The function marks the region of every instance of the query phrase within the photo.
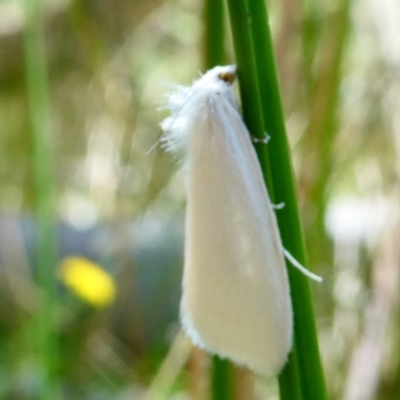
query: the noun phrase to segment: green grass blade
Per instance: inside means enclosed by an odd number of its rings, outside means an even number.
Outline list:
[[[225,37],[224,11],[224,0],[204,0],[204,10],[203,8],[204,24],[203,53],[205,71],[217,65],[223,65],[226,63],[224,39]],[[213,356],[211,360],[212,361],[211,370],[211,398],[214,400],[228,400],[232,398],[232,370],[229,361],[221,359],[217,356]]]
[[[219,358],[218,356],[213,356],[212,360],[211,399],[214,400],[227,400],[232,399],[232,387],[233,389],[232,381],[232,377],[231,364],[228,360]]]
[[[277,202],[285,202],[285,208],[277,213],[278,221],[283,244],[298,261],[305,265],[305,252],[297,205],[289,148],[287,140],[281,102],[266,8],[263,0],[228,0],[237,62],[243,108],[244,119],[252,135],[258,137],[260,120],[272,139],[268,145],[268,154],[259,160],[263,171],[270,169],[271,179],[264,173],[271,196]],[[294,350],[280,378],[281,399],[326,399],[326,388],[320,361],[314,316],[308,279],[289,265],[288,267],[294,313]],[[259,150],[258,154],[266,154],[267,150]],[[268,168],[263,164],[268,163]]]
[[[237,64],[243,116],[247,126],[253,137],[263,139],[266,135],[262,113],[261,102],[256,72],[256,65],[252,43],[251,32],[247,24],[247,10],[245,1],[241,0],[228,0],[228,6],[231,25],[233,36],[234,46]],[[274,201],[274,194],[268,157],[268,149],[263,143],[257,143],[255,147],[261,166],[262,171],[268,188],[271,199]]]
[[[205,0],[203,9],[204,23],[203,53],[204,57],[204,65],[206,70],[218,65],[223,65],[226,63],[225,50],[225,35],[224,12],[224,0]]]
[[[326,196],[326,183],[330,178],[334,167],[333,154],[339,126],[338,107],[340,100],[340,85],[342,77],[342,65],[346,50],[347,39],[350,31],[350,16],[351,0],[341,0],[334,14],[327,17],[327,30],[322,41],[323,50],[319,56],[319,65],[314,74],[314,82],[310,91],[309,121],[305,131],[303,147],[303,154],[314,154],[314,156],[305,158],[302,168],[305,172],[311,167],[314,175],[304,187],[310,201],[316,211],[313,224],[308,227],[307,234],[308,243],[316,243],[313,247],[309,247],[309,256],[314,265],[321,265],[332,259],[332,246],[325,232]]]
[[[264,137],[266,133],[263,119],[261,97],[259,91],[259,85],[257,77],[257,66],[255,58],[251,33],[247,17],[248,13],[246,2],[241,0],[228,0],[229,10],[237,64],[240,89],[242,102],[243,116],[247,126],[252,135],[259,138]],[[289,357],[289,361],[285,370],[284,376],[288,382],[287,386],[287,391],[292,400],[302,400],[302,392],[298,374],[296,358],[296,353],[292,352]],[[256,144],[256,150],[272,202],[275,201],[274,190],[268,152],[270,145]]]
[[[38,350],[41,363],[41,379],[39,393],[40,400],[54,400],[58,398],[57,382],[58,350],[56,331],[56,316],[57,304],[56,283],[54,271],[57,260],[56,256],[55,227],[55,200],[53,184],[52,161],[52,155],[49,132],[49,110],[48,87],[46,69],[41,2],[33,0],[26,0],[25,5],[26,16],[25,47],[27,88],[31,117],[31,133],[33,152],[33,169],[35,181],[37,236],[37,280],[39,288],[39,299],[37,318],[37,326],[33,336],[38,340]]]

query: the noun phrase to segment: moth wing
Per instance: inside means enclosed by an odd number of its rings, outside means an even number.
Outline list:
[[[264,375],[270,375],[278,372],[286,361],[292,339],[292,313],[288,281],[276,219],[264,184],[260,167],[247,130],[237,110],[223,97],[209,99],[193,120],[189,144],[188,171],[188,195],[186,216],[185,259],[181,308],[181,320],[187,333],[197,345]]]

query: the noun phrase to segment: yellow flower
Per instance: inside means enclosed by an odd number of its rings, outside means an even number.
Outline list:
[[[103,269],[98,265],[82,257],[68,257],[62,261],[60,268],[60,277],[64,284],[68,287],[83,300],[98,308],[104,307],[110,304],[115,300],[116,292],[115,282],[111,276]]]

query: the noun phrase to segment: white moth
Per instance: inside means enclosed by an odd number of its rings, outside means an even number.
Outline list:
[[[164,133],[162,141],[167,150],[184,154],[187,177],[187,199],[184,268],[180,314],[183,328],[195,344],[208,351],[247,367],[259,374],[270,375],[278,373],[285,363],[291,347],[293,327],[291,302],[283,249],[273,208],[269,198],[249,132],[243,122],[232,87],[236,70],[234,66],[214,67],[189,87],[179,87],[174,93],[167,95],[167,107],[172,114],[160,124]]]

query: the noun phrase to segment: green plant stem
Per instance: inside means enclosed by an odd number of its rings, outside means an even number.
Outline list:
[[[53,183],[52,160],[52,153],[49,132],[49,112],[48,83],[46,69],[41,3],[37,0],[25,0],[26,18],[25,47],[27,87],[31,118],[31,132],[33,151],[33,169],[35,180],[37,233],[37,279],[39,290],[39,300],[37,316],[37,330],[34,334],[38,341],[38,347],[41,363],[41,377],[39,398],[45,400],[56,400],[58,396],[57,383],[58,349],[56,334],[56,319],[57,305],[56,282],[54,274],[56,262],[55,222],[55,203]]]
[[[310,243],[317,243],[310,253],[310,258],[314,265],[321,264],[332,258],[332,247],[324,229],[324,219],[326,211],[326,202],[324,201],[326,193],[325,187],[330,177],[333,168],[332,153],[338,130],[337,108],[338,109],[342,62],[345,54],[346,42],[349,30],[351,0],[340,0],[336,13],[331,15],[327,24],[328,29],[321,44],[323,50],[320,55],[321,60],[316,75],[314,86],[311,92],[311,100],[308,125],[304,137],[303,154],[314,155],[310,157],[304,157],[302,177],[308,171],[314,171],[304,183],[303,188],[307,193],[307,197],[312,203],[310,208],[317,211],[313,219],[313,224],[308,227],[307,236]]]
[[[212,356],[212,375],[211,400],[228,400],[232,398],[232,378],[231,363],[226,359],[222,359],[217,356]]]
[[[204,0],[204,6],[203,10],[204,22],[203,54],[205,71],[217,65],[224,65],[226,61],[224,41],[225,37],[224,10],[224,0]],[[232,369],[229,361],[214,355],[211,359],[211,398],[214,400],[228,400],[232,398]]]
[[[224,41],[225,37],[224,10],[224,0],[204,0],[203,17],[204,15],[204,32],[203,45],[204,65],[206,70],[218,65],[224,65],[226,61]]]
[[[286,134],[270,33],[268,25],[268,18],[264,0],[228,0],[229,9],[239,76],[244,119],[252,135],[259,138],[260,120],[263,124],[261,129],[272,137],[267,149],[256,149],[259,156],[261,152],[260,163],[263,171],[270,170],[271,175],[263,173],[273,202],[285,202],[285,208],[277,213],[279,227],[284,247],[301,263],[305,265],[306,258],[297,204],[289,147]],[[325,383],[320,360],[314,315],[308,279],[290,265],[288,269],[294,315],[294,337],[293,352],[280,377],[281,399],[314,399],[323,400],[327,398]]]
[[[249,26],[248,11],[245,1],[228,0],[229,10],[237,64],[241,98],[244,121],[252,135],[256,137],[263,137],[266,133],[262,111],[261,97],[259,91],[259,86],[257,76],[257,68],[253,45],[251,30]],[[286,366],[284,376],[289,382],[286,386],[290,395],[292,400],[302,400],[301,393],[301,386],[299,380],[295,351],[292,351],[289,356],[289,361]],[[275,197],[268,152],[270,146],[260,145],[256,146],[256,150],[271,199],[275,203]]]
[[[228,0],[228,6],[233,37],[237,65],[243,116],[245,122],[253,137],[261,139],[265,138],[266,134],[261,106],[261,99],[258,85],[256,64],[251,34],[248,24],[246,2],[243,0]],[[273,189],[269,162],[268,159],[268,148],[261,143],[256,143],[255,147],[260,163],[264,178],[268,188],[271,199],[274,201],[274,189]]]

